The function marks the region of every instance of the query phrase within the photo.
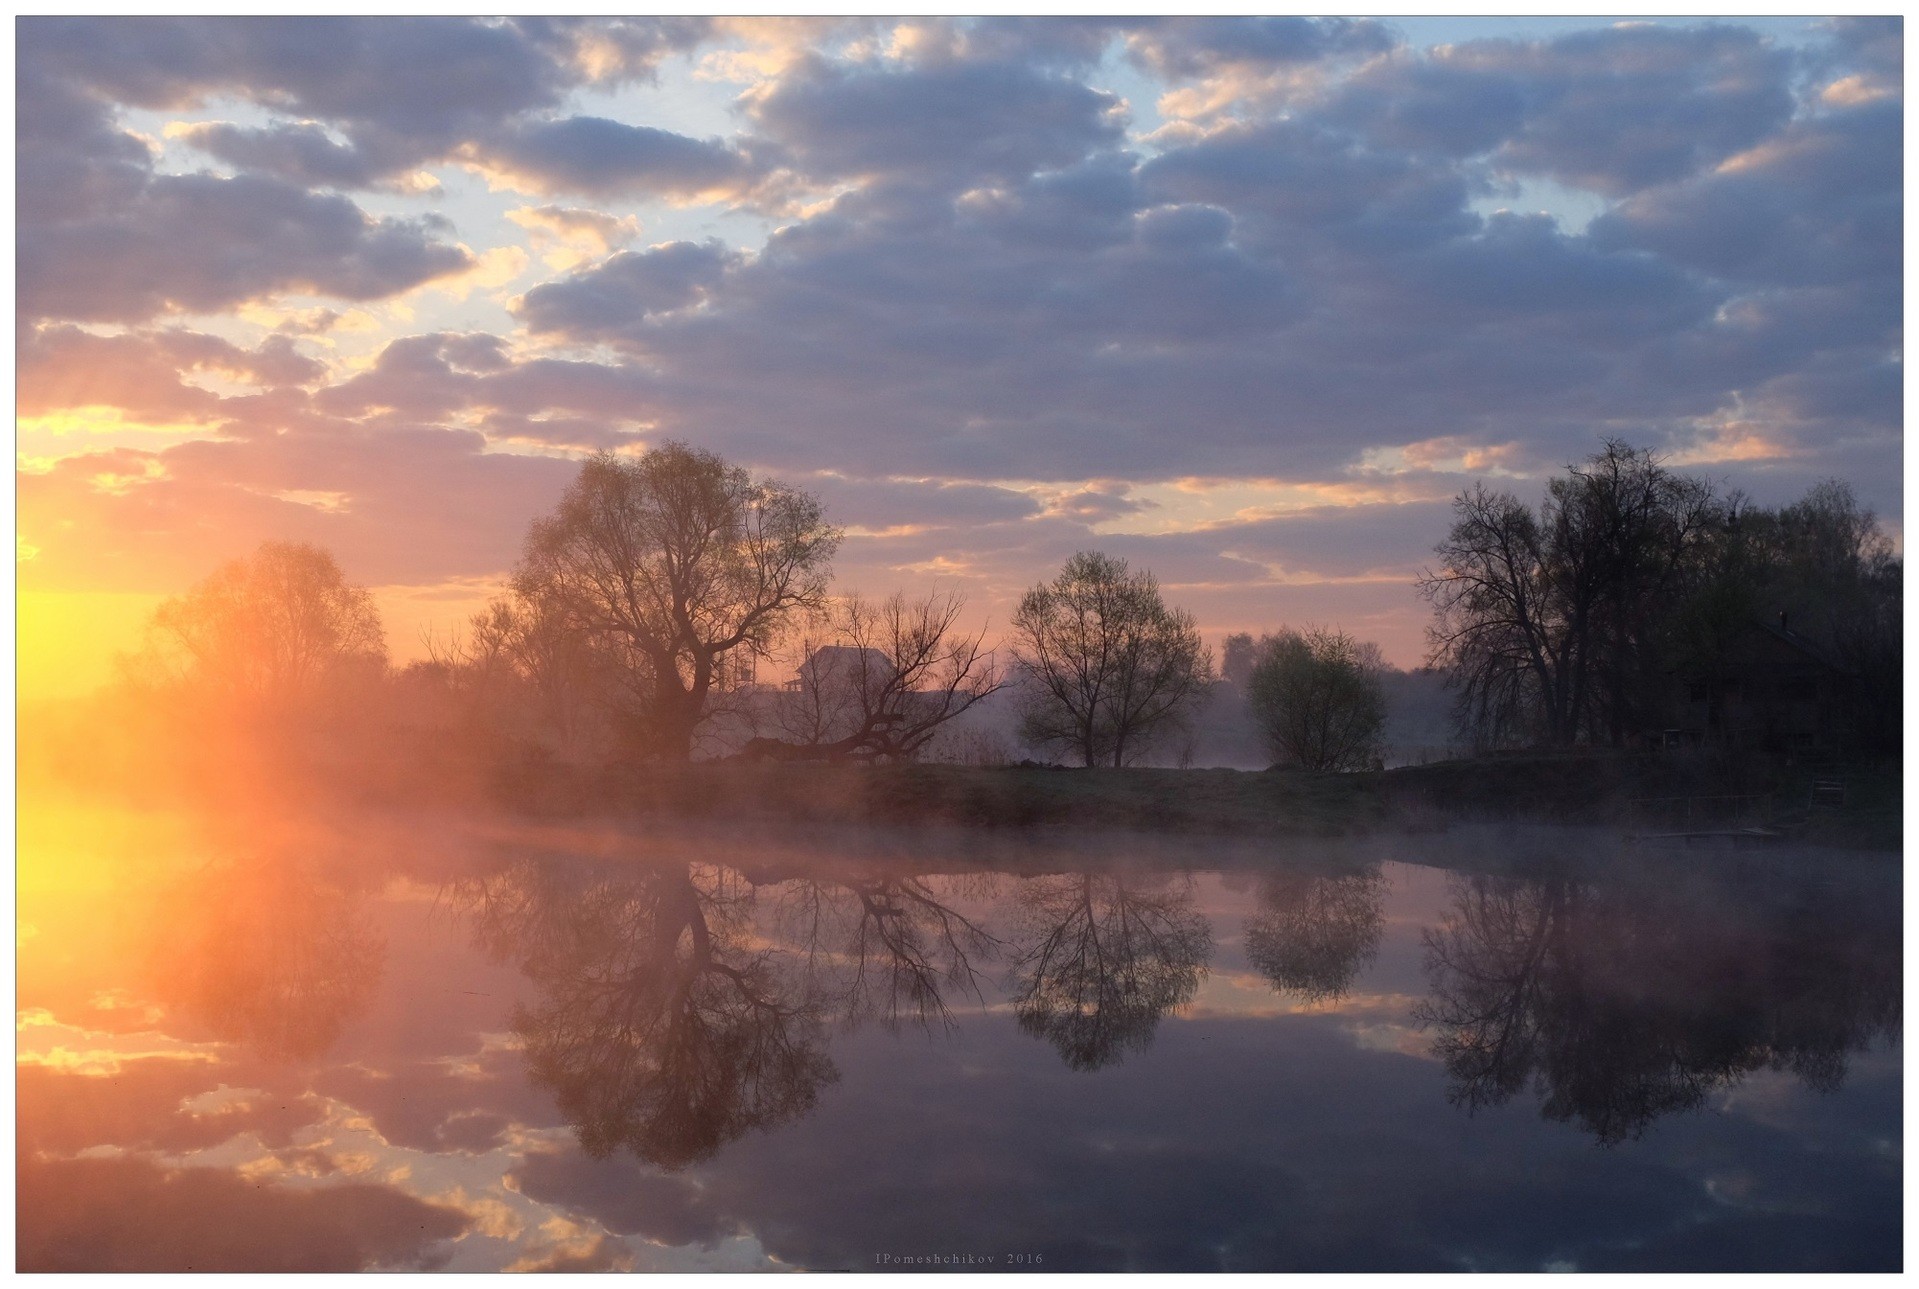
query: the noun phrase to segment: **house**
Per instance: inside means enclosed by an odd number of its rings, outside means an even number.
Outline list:
[[[1706,743],[1781,752],[1836,752],[1850,743],[1850,674],[1818,643],[1792,630],[1784,612],[1774,621],[1752,620],[1736,633],[1714,666],[1679,673],[1678,728],[1666,731],[1667,742]]]
[[[890,658],[882,650],[841,645],[818,647],[798,666],[796,678],[787,687],[807,692],[826,693],[843,689],[854,694],[864,688],[870,692],[892,680],[896,673]]]

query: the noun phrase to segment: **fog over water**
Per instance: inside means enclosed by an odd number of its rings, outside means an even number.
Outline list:
[[[953,1269],[1889,1269],[1900,1265],[1900,877],[1890,855],[1634,850],[1604,832],[1514,827],[1337,841],[1242,842],[1086,835],[669,832],[345,815],[263,821],[42,806],[23,824],[19,953],[20,1262],[30,1269],[900,1268],[934,1256]]]

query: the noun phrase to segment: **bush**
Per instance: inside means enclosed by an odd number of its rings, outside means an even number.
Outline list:
[[[1374,769],[1379,762],[1386,707],[1377,667],[1369,661],[1368,650],[1343,632],[1309,629],[1305,632],[1286,631],[1268,639],[1251,673],[1248,700],[1256,723],[1278,763],[1324,771]]]

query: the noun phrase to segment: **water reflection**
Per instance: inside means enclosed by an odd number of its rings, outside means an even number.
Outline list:
[[[1613,854],[1500,856],[1532,877],[1466,876],[1347,854],[1211,856],[1209,872],[1009,848],[991,873],[965,855],[818,852],[518,829],[465,840],[341,831],[329,844],[168,849],[170,864],[130,855],[111,885],[125,916],[87,936],[95,887],[26,898],[21,997],[21,1207],[42,1234],[21,1255],[35,1266],[563,1265],[709,1257],[833,1268],[933,1237],[958,1247],[1033,1247],[1059,1267],[1537,1267],[1549,1261],[1670,1267],[1885,1265],[1897,1259],[1899,934],[1896,866],[1789,859],[1758,870],[1696,858],[1660,869]],[[208,1250],[224,1230],[192,1210],[241,1191],[254,1198],[244,1249]],[[393,1233],[326,1260],[318,1249],[347,1219]]]
[[[1431,997],[1416,1009],[1417,1019],[1438,1031],[1432,1048],[1450,1074],[1449,1100],[1470,1110],[1505,1103],[1531,1085],[1547,1118],[1577,1123],[1604,1145],[1638,1137],[1659,1117],[1704,1105],[1708,1095],[1764,1068],[1787,1070],[1818,1091],[1836,1090],[1845,1077],[1848,1055],[1898,1031],[1901,947],[1897,909],[1832,898],[1826,886],[1801,885],[1796,899],[1774,900],[1736,885],[1610,883],[1472,876],[1452,879],[1452,906],[1439,927],[1423,933]]]
[[[1261,877],[1257,892],[1260,911],[1245,922],[1245,945],[1248,961],[1278,989],[1313,1003],[1333,1002],[1347,994],[1358,974],[1375,959],[1383,931],[1386,880],[1376,865],[1363,871],[1331,877],[1301,872],[1278,872]]]
[[[1051,1042],[1071,1069],[1093,1071],[1149,1047],[1163,1015],[1194,998],[1212,951],[1210,924],[1195,908],[1192,876],[1079,874],[1032,878],[1021,883],[1012,975],[1012,1002],[1022,1030]]]
[[[954,883],[933,879],[868,874],[831,881],[805,877],[778,885],[774,899],[774,924],[794,941],[815,990],[847,1024],[873,1021],[892,1029],[909,1023],[924,1029],[954,1027],[948,994],[983,1003],[979,963],[991,962],[1002,943],[958,909],[942,888]],[[960,884],[975,900],[992,892],[990,878]]]
[[[386,944],[370,922],[367,892],[333,872],[327,858],[295,851],[214,860],[156,895],[151,912],[148,981],[159,1002],[223,1041],[238,1042],[267,1059],[291,1063],[316,1060],[334,1046],[345,1024],[367,1007],[382,976]]]
[[[542,993],[537,1005],[517,1009],[512,1024],[524,1044],[530,1078],[551,1092],[588,1155],[603,1159],[621,1148],[671,1171],[703,1159],[749,1131],[804,1115],[837,1072],[825,1054],[820,1001],[755,944],[749,914],[753,889],[737,873],[705,864],[614,871],[531,859],[465,887],[480,942],[495,956],[514,961]]]

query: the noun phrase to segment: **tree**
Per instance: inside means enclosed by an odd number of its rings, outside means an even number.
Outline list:
[[[526,599],[550,595],[605,654],[620,676],[652,756],[686,760],[721,666],[737,651],[763,655],[799,616],[823,607],[831,560],[842,535],[824,522],[821,503],[800,490],[772,480],[755,480],[715,455],[670,442],[634,460],[602,453],[589,459],[553,514],[533,524],[514,588]]]
[[[1126,765],[1202,700],[1213,677],[1212,660],[1189,613],[1166,606],[1150,571],[1131,572],[1125,561],[1095,552],[1073,555],[1053,581],[1027,591],[1014,615],[1016,665],[1027,683],[1021,733],[1031,743],[1070,750],[1088,764]]]
[[[1801,500],[1745,526],[1762,542],[1767,555],[1761,566],[1766,574],[1758,590],[1766,616],[1786,613],[1794,631],[1820,643],[1849,676],[1854,721],[1868,746],[1897,753],[1901,742],[1903,658],[1903,562],[1872,511],[1860,506],[1849,485],[1830,479],[1813,486]]]
[[[1312,770],[1337,771],[1370,768],[1378,756],[1386,709],[1376,650],[1367,650],[1346,633],[1310,628],[1303,633],[1288,631],[1267,639],[1249,678],[1249,703],[1255,719],[1273,754],[1282,762]]]
[[[984,646],[984,630],[972,636],[954,629],[965,605],[962,596],[937,594],[913,600],[897,593],[878,603],[852,594],[832,607],[828,624],[839,645],[816,647],[814,640],[803,640],[799,687],[784,697],[775,719],[792,742],[756,750],[765,755],[805,755],[827,759],[912,760],[940,728],[1001,687],[1003,683],[992,651]]]
[[[1435,550],[1442,564],[1418,583],[1436,612],[1428,633],[1432,664],[1445,670],[1458,696],[1460,720],[1481,746],[1520,741],[1565,745],[1583,739],[1620,742],[1640,721],[1647,674],[1656,664],[1654,642],[1664,615],[1724,511],[1707,484],[1667,472],[1649,452],[1609,440],[1600,452],[1551,483],[1538,515],[1510,493],[1493,493],[1479,485],[1455,499],[1455,525]]]
[[[574,623],[563,601],[547,587],[536,586],[499,596],[471,618],[464,636],[455,631],[444,641],[429,637],[426,644],[433,664],[464,701],[466,719],[490,724],[505,721],[530,708],[528,725],[545,730],[562,749],[571,749],[579,739],[588,704],[605,699],[610,671],[591,637]]]
[[[1221,676],[1244,695],[1248,687],[1253,668],[1258,658],[1261,645],[1250,633],[1241,632],[1227,635],[1222,643]]]
[[[327,683],[353,671],[380,670],[385,664],[385,642],[378,613],[368,590],[348,583],[330,553],[307,544],[268,541],[247,558],[230,562],[180,596],[168,599],[157,608],[147,628],[145,646],[130,667],[157,682],[207,690],[241,706],[279,708],[313,699]]]

